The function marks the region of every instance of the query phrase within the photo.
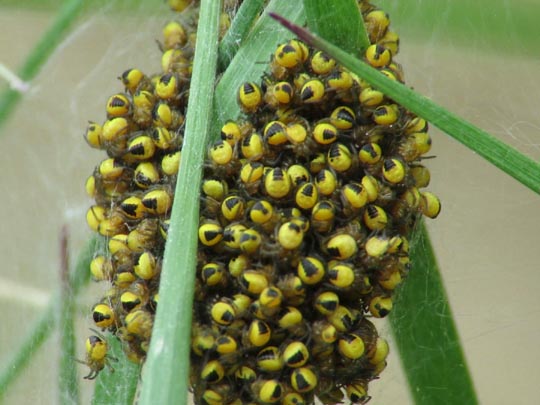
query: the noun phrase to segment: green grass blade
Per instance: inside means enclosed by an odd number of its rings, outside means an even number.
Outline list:
[[[73,360],[76,358],[75,327],[75,298],[72,287],[70,283],[69,270],[69,255],[68,234],[67,227],[64,226],[61,231],[60,250],[61,262],[60,271],[61,287],[59,308],[63,308],[59,316],[60,341],[61,353],[60,351],[59,386],[60,404],[70,405],[79,403],[79,388],[76,362]]]
[[[350,53],[357,55],[363,55],[370,43],[364,24],[357,24],[352,22],[357,21],[362,21],[361,14],[356,0],[340,0],[332,2],[325,0],[303,0],[308,27],[311,31],[333,43],[339,44],[342,49]]]
[[[219,71],[224,71],[230,63],[238,50],[249,33],[259,15],[263,10],[266,0],[249,0],[242,3],[229,29],[222,40],[219,47],[218,64]]]
[[[428,121],[484,158],[488,161],[526,186],[536,193],[540,193],[540,165],[491,135],[445,109],[407,87],[388,78],[367,64],[321,38],[313,35],[300,27],[292,25],[281,17],[276,16],[281,22],[285,24],[302,39],[330,55],[343,65],[395,101],[414,113]]]
[[[285,15],[298,24],[304,24],[305,20],[303,7],[300,2],[276,0],[271,0],[264,13],[254,26],[252,31],[222,76],[216,88],[213,122],[215,126],[213,134],[217,136],[222,125],[226,120],[235,119],[241,114],[236,99],[238,88],[243,82],[253,80],[258,82],[266,69],[269,60],[277,45],[293,36],[287,30],[276,25],[272,19],[268,17],[268,12],[273,12]]]
[[[14,356],[12,360],[8,362],[0,374],[0,402],[4,393],[6,393],[10,385],[24,369],[34,355],[45,341],[50,335],[56,325],[56,315],[58,311],[59,296],[56,293],[51,300],[47,308],[35,326]],[[97,250],[101,243],[97,238],[92,238],[79,256],[74,271],[71,275],[70,280],[70,285],[75,296],[85,284],[89,281],[90,277],[89,267],[95,251]]]
[[[0,377],[0,402],[10,385],[28,364],[33,356],[50,335],[55,325],[55,321],[57,296],[55,296],[50,304],[44,312],[40,319],[36,324],[34,328],[22,344],[12,360],[4,367]]]
[[[420,222],[412,244],[411,255],[412,268],[405,282],[399,290],[392,313],[390,315],[390,321],[403,366],[416,405],[447,404],[478,404],[471,378],[469,374],[464,356],[435,257],[424,223]]]
[[[18,72],[19,77],[24,81],[29,81],[35,77],[51,53],[55,50],[75,19],[85,2],[82,0],[67,0],[52,25],[35,46],[21,68]],[[0,96],[0,128],[8,117],[15,106],[22,96],[20,92],[10,89],[6,89]]]
[[[129,361],[124,354],[121,344],[117,337],[108,334],[107,341],[109,347],[109,351],[108,355],[110,359],[114,358],[118,361],[110,361],[110,365],[115,369],[112,371],[107,367],[100,372],[96,380],[92,402],[93,405],[108,405],[112,404],[119,405],[129,405],[133,404],[136,393],[140,370],[140,366]]]
[[[140,402],[141,405],[160,404],[182,404],[187,401],[191,332],[192,306],[197,254],[199,211],[199,189],[202,173],[202,167],[208,141],[217,61],[218,29],[221,1],[203,0],[201,4],[196,47],[186,123],[185,135],[182,156],[164,259],[159,292],[160,298],[144,373]]]

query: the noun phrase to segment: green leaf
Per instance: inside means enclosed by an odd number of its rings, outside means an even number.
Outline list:
[[[336,1],[320,0],[303,0],[308,27],[311,31],[333,43],[340,44],[340,48],[352,54],[363,55],[365,51],[370,44],[364,24],[353,23],[362,20],[357,1],[353,0],[340,0]]]
[[[412,269],[399,291],[390,318],[392,329],[399,351],[404,370],[407,377],[412,395],[417,405],[446,404],[477,404],[478,402],[457,332],[433,250],[423,220],[418,226],[411,244],[411,257]]]
[[[106,367],[99,374],[96,380],[92,402],[93,405],[107,405],[111,404],[120,405],[128,405],[133,404],[139,379],[141,367],[128,360],[117,337],[109,335],[106,337],[108,345],[108,359],[110,367]]]
[[[217,60],[219,18],[221,2],[213,0],[203,0],[201,4],[196,47],[186,122],[185,134],[182,155],[162,269],[159,293],[160,298],[156,314],[152,337],[144,372],[140,401],[140,405],[161,404],[182,404],[186,402],[189,377],[192,307],[197,256],[199,213],[199,188],[206,148],[208,142]]]
[[[222,76],[215,90],[215,99],[213,121],[214,127],[213,134],[216,138],[223,123],[230,119],[236,119],[241,113],[236,98],[238,89],[243,82],[253,80],[258,82],[266,69],[269,60],[277,45],[292,36],[287,30],[276,25],[268,15],[270,11],[286,15],[298,24],[303,24],[305,20],[301,3],[293,1],[271,0],[264,13],[255,25],[249,36],[238,51],[228,68]]]
[[[224,71],[230,63],[243,42],[247,36],[254,23],[263,9],[264,8],[265,0],[252,0],[250,1],[244,1],[239,8],[233,21],[229,29],[220,43],[219,47],[218,64],[220,71]]]
[[[540,165],[486,132],[443,108],[430,100],[402,84],[390,79],[364,62],[354,57],[332,44],[319,37],[315,36],[302,28],[289,23],[281,17],[275,16],[279,21],[284,24],[306,42],[322,50],[334,58],[341,64],[392,99],[412,112],[428,121],[484,158],[497,167],[537,193],[540,193]]]

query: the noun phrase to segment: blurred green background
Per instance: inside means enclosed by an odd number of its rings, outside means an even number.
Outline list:
[[[88,120],[103,121],[107,96],[123,90],[117,78],[126,68],[137,67],[149,73],[159,70],[159,51],[155,43],[165,22],[172,17],[163,1],[123,1],[88,1],[66,39],[51,57],[0,132],[0,185],[3,196],[1,239],[0,302],[4,308],[0,339],[0,365],[7,363],[59,285],[59,230],[64,223],[69,227],[72,262],[91,234],[84,221],[85,212],[91,202],[84,192],[84,182],[103,155],[89,148],[81,137]],[[428,223],[450,301],[481,404],[529,404],[537,402],[536,384],[540,370],[540,311],[538,259],[538,229],[540,225],[539,197],[436,129],[432,129],[436,159],[426,162],[433,173],[430,188],[442,198],[443,211],[438,219]],[[403,65],[408,85],[503,140],[534,159],[540,159],[540,114],[536,111],[540,101],[540,48],[537,41],[540,5],[531,0],[454,1],[450,0],[404,2],[374,1],[390,13],[393,29],[401,35],[401,50],[397,60]],[[63,1],[28,1],[0,0],[0,62],[16,71],[53,20]],[[58,403],[57,381],[58,337],[54,334],[20,378],[12,385],[4,400],[6,404]],[[412,403],[395,349],[381,378],[369,387],[376,404]],[[79,299],[79,358],[85,358],[82,344],[92,324],[88,315],[91,305],[98,299],[100,286],[93,286]],[[88,403],[93,383],[81,380],[83,403]],[[382,322],[383,333],[390,337],[390,329]],[[80,376],[87,371],[81,365]]]

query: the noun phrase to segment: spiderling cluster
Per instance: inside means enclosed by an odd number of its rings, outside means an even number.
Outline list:
[[[221,138],[209,148],[201,191],[201,210],[191,349],[191,384],[196,404],[313,404],[316,398],[324,404],[340,403],[347,397],[353,403],[368,402],[368,383],[385,369],[389,347],[369,319],[385,317],[392,309],[392,293],[409,272],[408,239],[420,214],[435,218],[441,209],[438,197],[424,190],[431,178],[421,159],[432,147],[427,123],[392,101],[331,58],[295,39],[278,45],[260,82],[248,81],[239,88],[237,96],[244,117],[222,123]],[[110,97],[106,105],[107,119],[102,125],[91,121],[84,136],[89,145],[108,153],[86,182],[87,193],[97,201],[86,213],[90,228],[108,238],[108,248],[94,257],[90,268],[94,280],[110,282],[111,288],[91,311],[96,326],[117,335],[129,360],[142,363],[148,349],[158,297],[159,276],[181,152],[195,41],[194,24],[171,22],[164,27],[162,73],[149,76],[137,69],[129,69],[120,76],[126,90]],[[403,83],[403,71],[395,61],[400,38],[389,29],[389,16],[366,1],[358,2],[372,44],[361,57],[388,77]],[[86,361],[91,371],[86,378],[93,379],[108,363],[106,340],[92,335],[86,342]],[[229,14],[237,4],[228,1],[221,19],[222,36],[230,23]],[[169,0],[174,10],[182,11],[191,1]],[[196,20],[196,8],[188,7],[186,11]]]
[[[148,346],[158,299],[159,277],[165,240],[167,235],[169,212],[174,198],[173,191],[180,162],[186,111],[196,36],[195,32],[196,6],[187,8],[181,20],[168,23],[163,30],[161,72],[150,76],[135,68],[126,70],[119,78],[125,87],[125,91],[111,96],[106,103],[106,119],[104,123],[90,122],[83,137],[91,147],[104,150],[108,157],[100,162],[86,182],[86,192],[96,201],[87,212],[87,222],[91,229],[108,239],[108,245],[104,252],[97,252],[91,263],[90,270],[94,280],[111,283],[106,295],[92,308],[92,317],[97,327],[112,332],[122,341],[123,349],[130,360],[140,363],[145,357]],[[86,342],[86,363],[92,371],[84,378],[93,379],[108,364],[107,343],[103,336],[93,335]]]
[[[431,146],[427,123],[388,98],[323,53],[293,39],[277,46],[268,70],[259,83],[249,81],[240,86],[237,97],[245,119],[224,122],[220,139],[209,148],[202,187],[202,209],[199,230],[199,250],[192,336],[191,380],[196,403],[209,404],[273,403],[292,404],[314,403],[315,398],[326,404],[340,403],[346,395],[353,404],[368,401],[368,384],[386,367],[387,345],[369,318],[382,318],[392,310],[392,293],[409,271],[409,237],[420,214],[436,218],[441,208],[437,196],[421,189],[427,186],[431,175],[420,162]],[[389,29],[389,16],[368,3],[359,2],[372,44],[361,57],[388,77],[403,83],[403,71],[393,59],[398,50],[398,36]]]

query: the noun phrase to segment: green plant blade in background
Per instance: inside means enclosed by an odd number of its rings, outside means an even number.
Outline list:
[[[55,326],[54,321],[56,313],[56,307],[57,297],[54,297],[48,307],[37,322],[35,326],[21,345],[11,361],[4,366],[0,375],[0,402],[7,391],[11,383],[15,380],[28,364],[34,355],[50,335]]]
[[[466,48],[471,44],[475,47],[479,47],[478,41],[482,41],[480,47],[489,51],[502,52],[507,55],[516,54],[524,55],[527,51],[532,55],[538,55],[540,48],[538,37],[538,19],[540,15],[540,3],[536,1],[517,2],[508,4],[504,0],[491,2],[488,10],[485,2],[472,1],[468,0],[422,1],[420,5],[411,6],[410,2],[390,0],[376,0],[377,4],[398,21],[399,26],[405,28],[413,38],[425,41],[457,44]]]
[[[468,369],[436,260],[424,223],[420,221],[411,244],[411,257],[412,269],[398,292],[390,318],[393,333],[399,352],[404,371],[407,377],[411,393],[417,405],[448,404],[477,404],[478,402],[472,381]]]
[[[308,43],[322,50],[341,64],[392,99],[417,115],[423,118],[466,146],[503,171],[536,193],[540,193],[540,165],[503,142],[488,133],[466,121],[402,84],[390,79],[364,62],[356,58],[327,41],[289,22],[277,14],[275,18]]]
[[[217,61],[219,19],[222,1],[203,0],[201,4],[193,69],[186,121],[184,144],[165,251],[159,289],[159,303],[157,308],[149,351],[142,377],[140,405],[167,404],[184,404],[187,399],[191,334],[192,306],[196,271],[199,216],[199,188],[206,148],[208,144]]]
[[[2,370],[0,374],[0,403],[10,384],[11,384],[24,369],[35,354],[53,331],[57,324],[57,315],[59,304],[59,294],[55,294],[41,317],[12,359]],[[69,285],[74,296],[89,282],[90,278],[89,266],[94,254],[103,244],[102,238],[92,238],[78,257],[74,270],[70,275]]]
[[[24,81],[29,81],[35,77],[52,52],[54,51],[69,29],[85,2],[82,0],[67,0],[61,9],[52,25],[35,46],[23,65],[18,72],[19,77]],[[8,117],[15,106],[22,96],[20,92],[10,89],[6,89],[0,96],[0,128]]]

